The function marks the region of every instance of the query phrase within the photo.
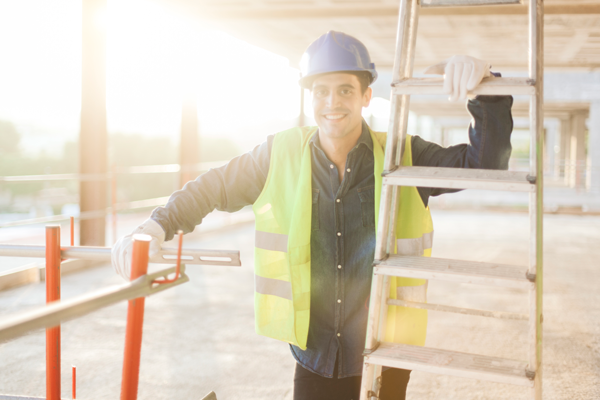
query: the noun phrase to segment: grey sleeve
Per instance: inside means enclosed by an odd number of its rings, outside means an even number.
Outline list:
[[[271,151],[274,135],[270,135],[266,141],[249,152],[233,159],[224,166],[210,170],[185,184],[184,188],[173,193],[165,206],[156,208],[152,213],[151,218],[162,226],[165,232],[166,240],[171,240],[177,231],[181,230],[185,233],[193,231],[196,225],[200,224],[205,216],[214,210],[233,212],[252,204],[256,201],[265,184],[269,168]]]

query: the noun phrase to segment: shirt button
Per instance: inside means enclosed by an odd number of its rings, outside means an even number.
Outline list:
[[[336,202],[339,203],[340,203],[341,200],[340,199],[336,199]]]
[[[340,303],[341,303],[341,299],[338,299],[337,302]]]
[[[338,269],[342,269],[342,265],[338,265],[337,267]]]
[[[337,333],[337,336],[340,337],[342,335],[339,333]]]
[[[351,169],[349,168],[345,171],[350,172],[351,172]]]
[[[341,236],[341,232],[337,232],[337,235],[338,237]]]
[[[332,165],[331,163],[330,168],[333,169],[334,167],[333,163]]]

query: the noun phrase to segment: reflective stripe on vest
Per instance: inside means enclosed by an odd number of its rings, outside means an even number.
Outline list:
[[[289,282],[271,278],[266,278],[255,274],[255,291],[262,294],[267,295],[271,295],[283,298],[289,300],[293,300],[292,287],[291,282]]]
[[[266,250],[276,251],[283,252],[287,253],[288,249],[288,235],[284,234],[273,233],[256,230],[255,233],[255,247]]]
[[[424,233],[421,237],[417,238],[401,239],[397,239],[397,254],[409,256],[422,256],[425,250],[432,248],[433,238],[433,231]]]

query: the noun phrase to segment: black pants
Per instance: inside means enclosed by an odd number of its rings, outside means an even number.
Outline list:
[[[361,376],[343,378],[337,379],[337,359],[334,369],[333,378],[326,378],[312,372],[296,364],[294,379],[294,400],[359,400],[360,396],[360,392]],[[382,373],[382,387],[380,391],[380,400],[405,400],[407,385],[409,381],[411,371],[400,369],[388,369]]]

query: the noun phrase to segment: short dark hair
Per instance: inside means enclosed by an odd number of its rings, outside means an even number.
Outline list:
[[[369,86],[372,82],[372,76],[370,72],[364,71],[340,71],[338,72],[330,72],[333,73],[345,73],[350,74],[356,76],[358,80],[360,85],[361,93],[364,94]],[[310,82],[308,86],[312,92],[312,82],[316,76],[314,76]]]
[[[372,76],[370,72],[366,72],[360,71],[358,72],[348,72],[351,74],[356,76],[359,81],[361,89],[361,93],[364,94],[369,86],[372,82]]]

